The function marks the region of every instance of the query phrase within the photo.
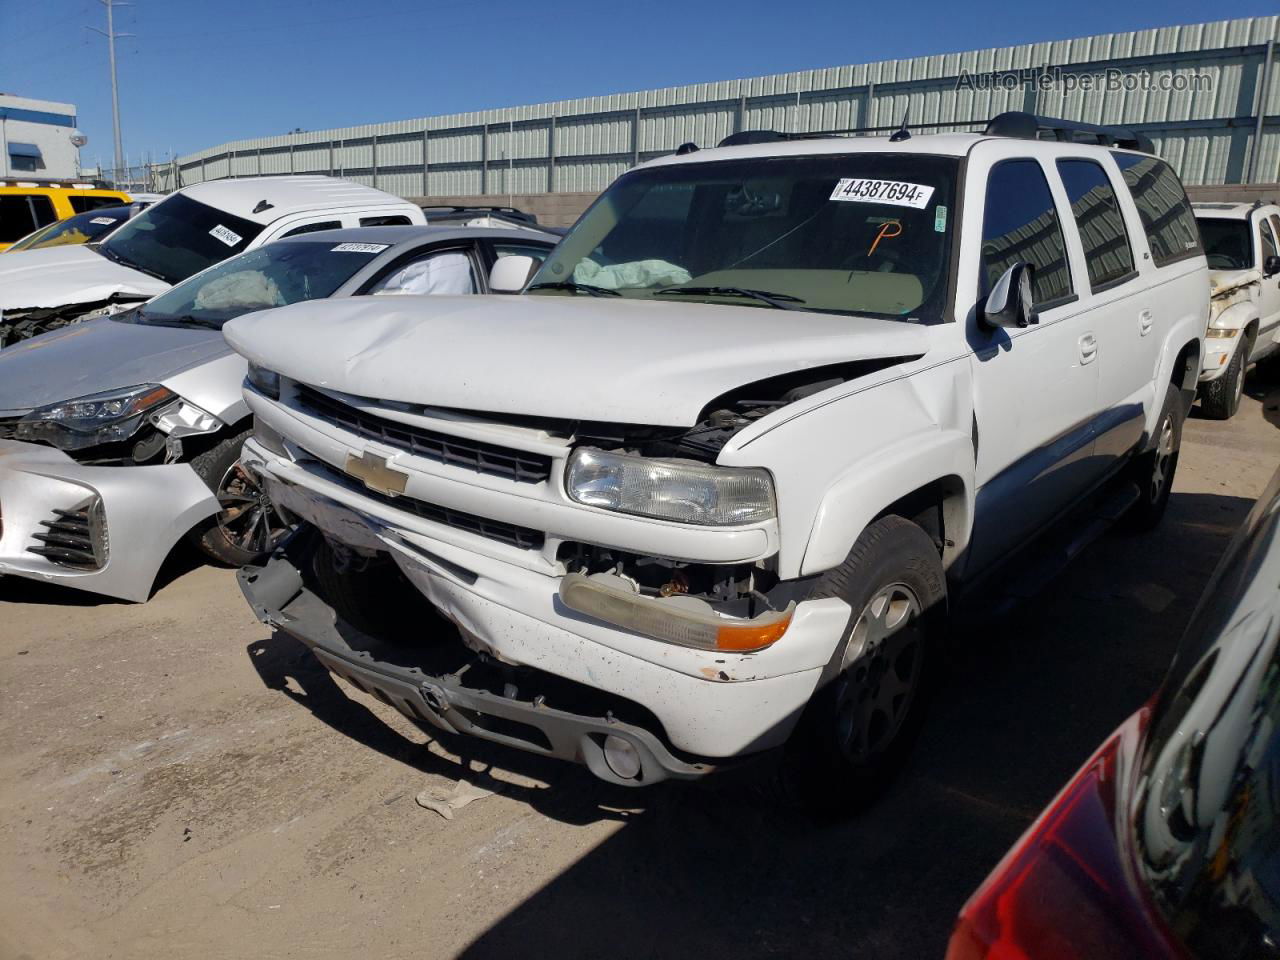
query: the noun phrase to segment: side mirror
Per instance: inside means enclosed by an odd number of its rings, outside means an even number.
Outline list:
[[[499,258],[492,268],[489,277],[489,290],[494,293],[517,293],[523,290],[525,286],[539,265],[538,261],[528,255],[512,255]]]
[[[985,301],[982,312],[982,320],[991,328],[1022,328],[1038,322],[1038,314],[1035,310],[1032,289],[1034,265],[1024,260],[1014,264],[999,278]]]
[[[1264,258],[1263,269],[1264,276],[1269,277],[1274,275],[1280,272],[1280,256],[1271,255]]]

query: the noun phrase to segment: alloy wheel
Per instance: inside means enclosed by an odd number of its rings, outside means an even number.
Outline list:
[[[1160,425],[1160,433],[1155,451],[1154,464],[1150,481],[1149,495],[1152,503],[1158,503],[1170,480],[1175,452],[1174,447],[1174,433],[1172,416],[1166,414]]]
[[[922,634],[920,628],[921,605],[914,591],[903,583],[894,583],[878,590],[858,616],[846,647],[837,689],[837,738],[842,752],[849,761],[863,764],[885,752],[902,727],[916,693],[923,663]]]
[[[216,518],[218,527],[229,544],[248,553],[256,555],[269,552],[285,537],[291,526],[290,521],[269,499],[255,474],[238,461],[227,470],[217,488],[216,495],[222,507]]]

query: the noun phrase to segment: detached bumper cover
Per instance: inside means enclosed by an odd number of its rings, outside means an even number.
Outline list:
[[[416,667],[392,664],[352,645],[370,639],[336,618],[333,608],[306,586],[297,562],[285,552],[274,555],[264,566],[244,568],[237,577],[242,591],[260,621],[305,643],[326,668],[415,720],[424,721],[445,732],[472,736],[530,752],[585,764],[595,775],[607,781],[628,786],[648,785],[667,779],[697,779],[718,769],[714,764],[688,761],[675,756],[656,734],[640,726],[619,721],[609,716],[586,716],[548,707],[539,699],[523,700],[464,685],[458,673],[435,675]],[[640,758],[641,774],[627,780],[615,774],[604,759],[603,740],[611,735],[627,740]]]

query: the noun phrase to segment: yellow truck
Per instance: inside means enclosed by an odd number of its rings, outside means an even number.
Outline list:
[[[128,204],[131,199],[129,194],[114,190],[100,189],[89,183],[46,183],[0,180],[0,253],[11,244],[43,226],[98,208]]]

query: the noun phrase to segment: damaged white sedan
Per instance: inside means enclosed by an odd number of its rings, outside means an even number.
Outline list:
[[[995,120],[987,135],[792,140],[780,135],[653,160],[620,177],[569,232],[519,297],[302,304],[232,321],[225,336],[251,363],[245,398],[260,424],[244,453],[276,500],[306,522],[268,562],[241,572],[242,587],[260,619],[306,643],[325,666],[410,716],[438,727],[585,764],[600,778],[629,786],[692,777],[779,749],[791,781],[816,803],[848,811],[886,784],[918,729],[946,607],[1066,511],[1120,478],[1111,512],[1154,525],[1167,505],[1185,413],[1199,372],[1208,298],[1206,268],[1192,214],[1176,175],[1131,132],[1082,127],[1095,144],[1035,139],[1047,121],[1019,114]],[[452,625],[419,615],[424,598]]]
[[[289,522],[263,495],[252,473],[237,462],[251,419],[240,392],[246,365],[223,341],[221,325],[242,313],[314,298],[481,292],[489,288],[489,269],[511,253],[540,260],[559,238],[527,230],[414,226],[325,231],[291,237],[227,260],[139,307],[51,332],[0,352],[0,574],[39,579],[128,600],[146,600],[162,562],[184,534],[213,559],[236,567],[268,552]]]

